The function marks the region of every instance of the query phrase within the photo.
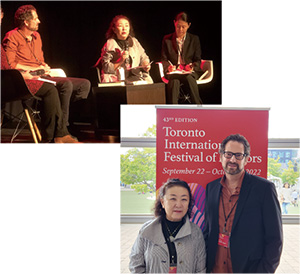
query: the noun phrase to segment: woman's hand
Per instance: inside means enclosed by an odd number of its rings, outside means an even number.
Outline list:
[[[124,63],[126,59],[129,58],[129,52],[127,51],[123,51],[122,54],[122,59]]]
[[[149,72],[151,68],[151,63],[149,63],[146,61],[145,60],[142,64],[143,68],[146,72]]]
[[[176,66],[170,65],[168,67],[168,71],[171,72],[176,70]]]
[[[184,70],[187,71],[193,71],[193,64],[192,63],[185,65],[185,66]]]

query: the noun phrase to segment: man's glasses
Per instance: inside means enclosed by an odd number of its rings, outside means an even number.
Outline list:
[[[241,153],[237,153],[229,152],[225,151],[223,154],[225,158],[230,159],[231,159],[233,155],[234,155],[237,160],[241,160],[247,155],[244,153],[245,154]]]

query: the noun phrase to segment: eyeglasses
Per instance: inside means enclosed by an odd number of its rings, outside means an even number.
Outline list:
[[[241,160],[248,154],[243,153],[245,154],[241,153],[236,153],[230,152],[224,151],[226,152],[223,152],[224,157],[228,159],[231,159],[233,155],[234,155],[237,160]]]

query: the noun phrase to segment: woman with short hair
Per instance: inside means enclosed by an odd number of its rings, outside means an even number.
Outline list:
[[[130,256],[130,262],[129,266],[131,273],[205,273],[206,255],[204,238],[201,229],[195,224],[190,222],[191,213],[193,205],[193,201],[191,191],[187,183],[179,179],[169,179],[161,188],[154,207],[155,219],[147,222],[143,225],[133,246]]]

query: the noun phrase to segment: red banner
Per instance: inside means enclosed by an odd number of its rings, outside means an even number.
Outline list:
[[[169,178],[178,178],[184,180],[190,185],[197,207],[193,211],[197,215],[194,220],[200,227],[204,218],[203,214],[205,197],[205,188],[208,183],[222,176],[224,172],[219,159],[219,147],[221,142],[229,135],[238,133],[246,137],[250,144],[251,150],[251,154],[248,163],[245,168],[248,173],[267,178],[267,160],[268,138],[268,109],[237,109],[215,108],[161,108],[157,107],[157,167],[156,188],[159,189],[164,182]]]

